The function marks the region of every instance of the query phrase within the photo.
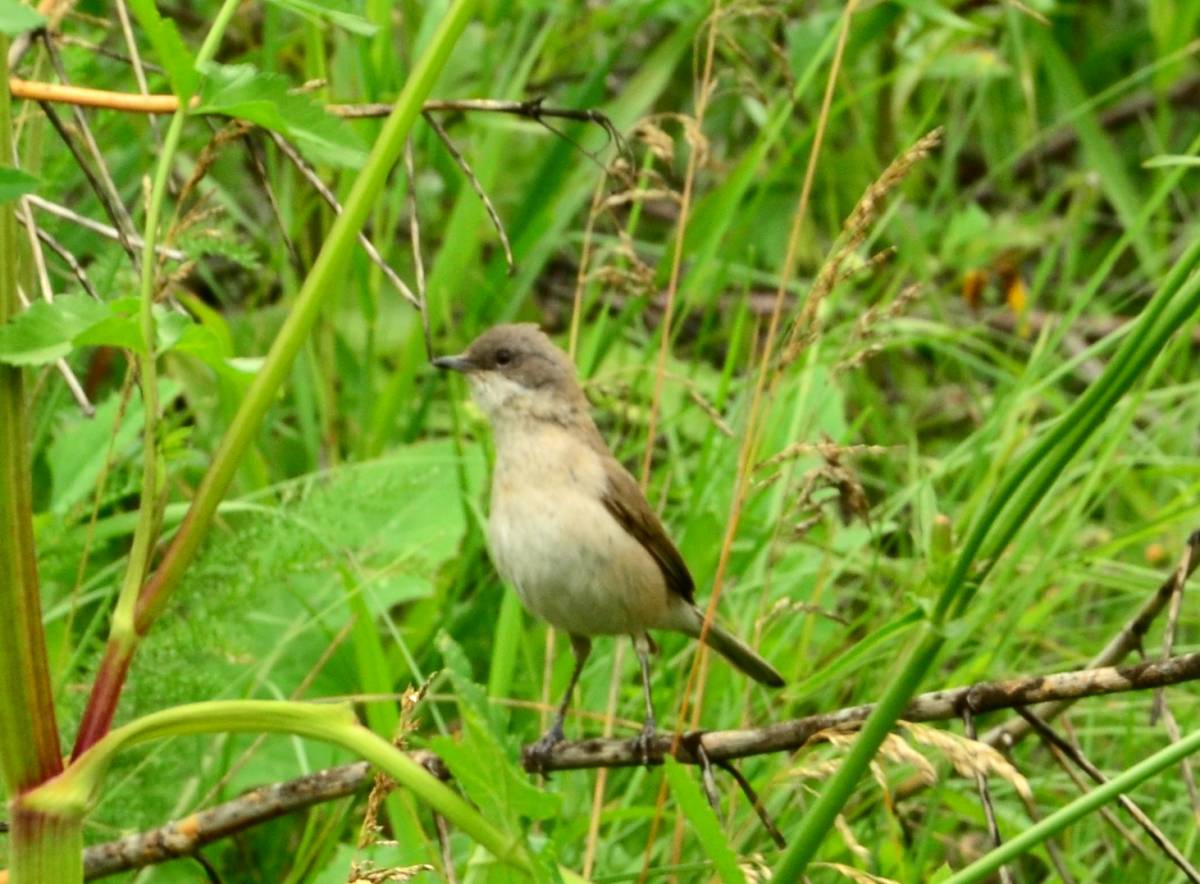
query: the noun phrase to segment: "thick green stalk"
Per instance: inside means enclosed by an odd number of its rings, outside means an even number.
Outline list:
[[[281,733],[316,739],[342,746],[375,765],[506,864],[529,873],[534,865],[522,842],[499,831],[459,795],[386,740],[359,724],[349,706],[278,701],[214,701],[187,705],[153,713],[108,733],[81,756],[60,776],[25,796],[28,809],[58,818],[81,818],[99,793],[102,781],[113,759],[121,750],[150,741],[185,735],[224,732]],[[81,853],[74,854],[82,873]]]
[[[47,813],[31,810],[23,806],[23,801],[19,799],[13,803],[11,824],[8,878],[8,884],[66,884],[83,881],[82,853],[83,849],[82,818],[76,814]]]
[[[978,517],[916,645],[897,676],[892,680],[842,764],[802,819],[800,829],[775,872],[781,880],[798,880],[892,727],[947,641],[943,632],[951,616],[960,616],[1002,551],[1071,461],[1100,425],[1114,404],[1124,395],[1166,345],[1171,335],[1200,309],[1200,275],[1192,275],[1200,261],[1200,241],[1193,243],[1176,263],[1099,378],[1047,434],[1012,469]],[[971,584],[967,580],[982,549],[990,556]]]
[[[160,564],[137,598],[133,620],[135,638],[147,632],[195,555],[210,526],[214,513],[287,375],[296,356],[325,302],[337,289],[357,237],[375,200],[385,189],[388,174],[397,161],[416,116],[472,14],[476,0],[458,0],[450,8],[429,45],[413,69],[345,203],[344,211],[337,217],[287,317],[224,438],[180,528]],[[108,732],[136,641],[126,644],[111,636],[75,744],[76,757]]]
[[[43,629],[32,520],[30,465],[22,369],[0,364],[0,770],[7,794],[12,797],[12,828],[9,836],[10,880],[14,883],[58,880],[56,861],[64,849],[78,851],[81,841],[79,822],[28,812],[21,807],[24,793],[60,773],[62,764]],[[0,204],[0,325],[8,321],[18,310],[17,292],[18,232],[11,204]],[[9,39],[0,35],[0,165],[11,163],[12,126],[7,64]]]
[[[1001,845],[967,867],[945,880],[944,884],[967,884],[983,880],[997,872],[1001,866],[1019,857],[1074,822],[1095,811],[1118,796],[1127,793],[1142,782],[1174,765],[1186,757],[1200,750],[1200,731],[1196,731],[1178,742],[1173,743],[1099,787],[1078,798]]]

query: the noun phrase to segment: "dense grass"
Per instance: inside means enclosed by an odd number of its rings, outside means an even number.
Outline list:
[[[653,439],[647,486],[707,598],[719,574],[721,618],[754,641],[790,682],[780,693],[762,691],[718,660],[680,721],[694,645],[665,635],[654,678],[662,726],[734,728],[877,700],[887,687],[955,562],[937,517],[948,516],[959,543],[1012,470],[1059,422],[1118,349],[1123,319],[1137,313],[1200,233],[1195,167],[1160,157],[1195,156],[1200,119],[1172,96],[1200,75],[1193,52],[1200,2],[1030,4],[863,3],[837,56],[841,4],[707,7],[683,3],[483,4],[434,88],[436,97],[528,98],[606,113],[627,141],[621,154],[598,127],[556,121],[565,138],[527,120],[479,114],[442,117],[504,222],[517,264],[511,275],[481,202],[427,125],[414,128],[415,186],[434,346],[449,353],[495,321],[538,320],[574,351],[604,435],[637,476]],[[535,849],[604,881],[636,880],[644,866],[704,881],[729,860],[698,834],[693,772],[653,770],[610,772],[594,818],[595,771],[558,774],[533,788],[517,762],[570,673],[565,640],[553,646],[493,573],[483,542],[489,436],[461,386],[428,367],[419,315],[357,251],[256,435],[202,552],[134,659],[118,722],[181,702],[221,698],[354,697],[374,730],[389,737],[401,719],[396,697],[433,676],[405,739],[485,763],[494,778],[460,785],[501,830],[526,833]],[[925,689],[1083,666],[1162,580],[1200,519],[1195,325],[1172,338],[1000,550],[970,605],[947,626],[948,646],[923,682]],[[139,395],[123,400],[124,359],[86,347],[68,357],[98,404],[96,419],[83,418],[51,365],[30,372],[36,526],[49,648],[66,742],[72,739],[124,572],[142,477]],[[266,179],[258,178],[242,141],[223,145],[167,237],[196,260],[167,290],[220,343],[220,356],[262,357],[296,301],[303,277],[330,232],[332,213],[272,145],[259,139]],[[236,15],[215,57],[282,73],[293,86],[318,77],[320,102],[394,100],[442,9],[368,1],[353,8],[380,26],[371,38],[259,4]],[[85,834],[97,842],[348,757],[300,739],[191,736],[131,751],[111,777]],[[935,749],[917,747],[940,771],[939,783],[900,802],[864,777],[817,858],[909,882],[962,866],[989,846],[976,788]],[[175,351],[158,361],[166,535],[176,528],[246,391],[248,376]],[[346,880],[364,801],[345,799],[246,833],[203,852],[226,880]],[[1168,742],[1146,695],[1083,701],[1069,716],[1082,750],[1105,772],[1122,772]],[[633,655],[616,640],[596,643],[568,733],[632,732],[641,710]],[[1174,881],[1178,872],[1153,848],[1146,859],[1094,813],[1055,838],[1076,879]],[[787,838],[846,749],[824,746],[741,764]],[[944,142],[884,198],[837,282],[808,318],[804,306],[860,196],[896,156],[937,126]],[[101,110],[89,115],[115,183],[140,226],[156,137],[145,117]],[[43,180],[38,193],[100,219],[104,212],[37,107],[28,106],[18,135],[23,166]],[[45,214],[39,220],[80,259],[105,299],[136,291],[135,271],[117,246]],[[369,234],[402,277],[414,285],[406,179],[398,169],[371,211]],[[399,845],[370,849],[381,864],[442,863],[431,815],[398,793],[384,815]],[[773,867],[780,855],[741,794],[723,774],[719,832],[744,864]],[[1183,777],[1168,772],[1134,796],[1186,855],[1195,855],[1196,824]],[[1012,753],[1044,816],[1080,791],[1031,739]],[[136,83],[126,64],[68,43],[61,49],[72,82],[130,92]],[[125,52],[105,6],[82,4],[62,32]],[[760,401],[755,392],[776,293],[783,306],[777,341],[805,340],[795,359],[769,359]],[[1031,824],[1011,784],[991,780],[1001,833],[1011,837]],[[193,116],[182,130],[176,186],[195,169],[213,129]],[[218,4],[163,7],[195,49]],[[318,155],[318,171],[344,201],[358,174]],[[1200,727],[1190,688],[1167,692],[1181,731]],[[1055,876],[1041,846],[1012,866],[1021,881]],[[1200,622],[1186,596],[1174,650],[1194,651]],[[147,874],[150,881],[201,880],[196,863],[181,860]],[[914,772],[893,753],[879,762],[890,793]],[[347,143],[372,144],[378,122],[342,123]],[[456,832],[450,846],[462,877],[475,847]],[[51,79],[42,48],[18,72],[29,79]],[[1114,124],[1108,112],[1128,99],[1144,100],[1138,114]],[[56,292],[75,291],[73,278],[50,259]],[[1163,646],[1160,623],[1145,642],[1151,656]],[[819,112],[838,55],[827,116]],[[812,190],[796,218],[808,164]],[[1068,149],[1037,154],[1064,135]]]

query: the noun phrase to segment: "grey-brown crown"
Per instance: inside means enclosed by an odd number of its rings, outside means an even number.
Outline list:
[[[468,373],[494,371],[529,389],[550,388],[569,395],[578,395],[578,386],[573,365],[567,355],[534,323],[496,325],[478,336],[462,355],[435,359],[435,365]]]

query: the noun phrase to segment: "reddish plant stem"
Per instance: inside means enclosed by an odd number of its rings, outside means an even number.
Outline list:
[[[72,760],[76,759],[110,730],[132,657],[133,648],[111,643],[107,646],[93,685],[72,752]]]

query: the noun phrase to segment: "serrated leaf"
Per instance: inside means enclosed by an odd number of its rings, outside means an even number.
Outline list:
[[[460,647],[443,632],[436,640],[457,698],[462,728],[460,740],[440,736],[431,741],[431,746],[447,764],[457,781],[484,813],[513,833],[522,831],[517,818],[548,819],[558,812],[557,796],[551,796],[534,787],[505,751],[495,730],[501,725],[491,721],[485,688],[471,681],[469,664]]]
[[[447,765],[457,783],[494,825],[514,835],[522,830],[518,818],[537,819],[550,819],[558,814],[561,801],[558,795],[541,791],[528,782],[523,772],[519,773],[495,739],[473,715],[463,720],[461,739],[439,736],[430,741],[430,746]]]
[[[289,83],[285,77],[276,74],[260,72],[251,65],[228,66],[212,64],[205,67],[206,79],[198,112],[220,114],[248,121],[276,132],[291,140],[311,159],[317,162],[353,168],[361,166],[365,159],[365,150],[355,134],[343,121],[326,113],[323,108],[307,96],[289,93]]]
[[[664,770],[673,795],[691,826],[693,832],[724,884],[745,884],[745,877],[738,865],[736,853],[731,847],[715,813],[689,771],[672,757],[666,756],[664,760]]]
[[[12,365],[36,365],[51,362],[68,354],[72,348],[72,338],[107,318],[110,312],[104,305],[81,295],[63,295],[53,302],[37,301],[0,328],[0,361]]]
[[[0,328],[0,362],[16,365],[39,365],[64,357],[74,349],[87,346],[112,346],[139,352],[144,351],[137,299],[132,297],[101,303],[82,295],[60,295],[52,302],[38,301]],[[183,339],[188,329],[194,325],[190,317],[156,304],[156,350],[160,353],[168,351]]]
[[[39,183],[38,179],[19,169],[0,165],[0,204],[11,201],[35,190]]]
[[[13,0],[0,0],[0,32],[12,37],[44,26],[46,19],[33,9]]]
[[[173,21],[162,18],[152,0],[129,0],[129,5],[153,47],[158,60],[165,70],[173,92],[182,102],[188,102],[198,91],[201,78],[195,67],[194,58],[181,37]]]
[[[335,8],[326,3],[319,3],[312,0],[269,0],[273,5],[294,13],[308,20],[325,20],[351,33],[372,38],[379,29],[375,24],[360,16],[343,9]]]

